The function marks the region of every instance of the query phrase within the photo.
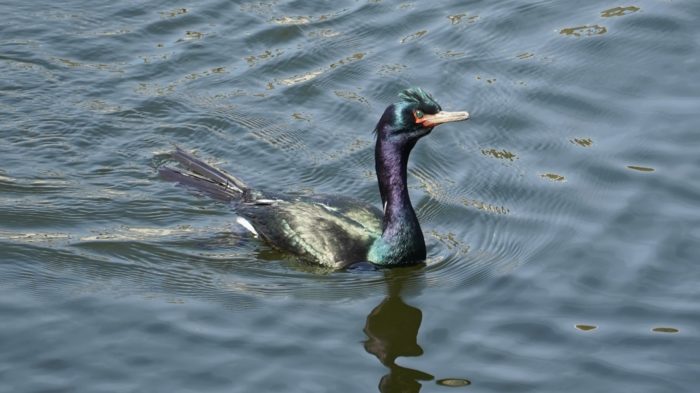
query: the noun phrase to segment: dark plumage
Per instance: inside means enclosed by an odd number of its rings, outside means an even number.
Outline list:
[[[469,116],[467,112],[442,113],[440,105],[428,94],[417,87],[403,91],[400,95],[400,101],[387,107],[374,130],[376,136],[375,161],[383,212],[369,204],[342,196],[312,196],[267,194],[253,189],[238,179],[205,163],[179,148],[171,155],[186,171],[165,167],[160,168],[161,176],[201,191],[217,199],[233,204],[241,224],[277,248],[326,266],[341,268],[360,262],[370,262],[377,265],[388,266],[415,264],[425,261],[426,253],[423,235],[411,203],[406,185],[408,156],[418,139],[430,133],[435,126],[447,122],[466,120]]]

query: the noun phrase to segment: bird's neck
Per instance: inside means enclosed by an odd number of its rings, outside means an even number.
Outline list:
[[[382,223],[382,235],[372,246],[368,258],[373,263],[385,265],[413,264],[425,259],[426,253],[423,235],[409,196],[407,185],[407,167],[409,155],[415,143],[399,145],[378,138],[375,153],[376,170],[384,212]]]

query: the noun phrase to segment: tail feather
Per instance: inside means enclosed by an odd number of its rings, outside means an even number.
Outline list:
[[[245,183],[233,176],[215,168],[207,164],[185,151],[176,146],[176,150],[172,153],[172,157],[188,170],[202,177],[229,187],[234,187],[241,193],[248,189]]]
[[[194,189],[223,202],[232,202],[241,199],[241,193],[236,190],[228,188],[221,184],[199,176],[197,175],[183,172],[167,167],[161,167],[159,170],[159,174],[163,179],[181,184],[186,187]]]
[[[158,169],[160,176],[166,180],[179,183],[183,185],[197,190],[215,199],[225,202],[230,202],[243,199],[250,189],[240,180],[235,177],[213,167],[207,164],[177,146],[176,150],[170,155],[188,171],[182,171],[165,166]]]

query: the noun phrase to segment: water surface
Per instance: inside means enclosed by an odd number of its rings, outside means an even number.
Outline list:
[[[700,35],[698,2],[643,0],[631,3],[524,1],[421,2],[363,1],[306,2],[265,0],[248,2],[1,2],[4,23],[0,29],[0,382],[2,392],[86,391],[217,392],[382,392],[470,390],[484,392],[696,391],[700,364],[700,208],[700,132]],[[473,120],[439,127],[413,150],[408,186],[427,240],[429,258],[425,266],[374,273],[328,272],[281,254],[245,233],[230,208],[158,179],[157,170],[176,144],[266,190],[346,194],[379,205],[373,158],[373,126],[401,89],[418,85],[431,92],[445,109],[470,111]]]

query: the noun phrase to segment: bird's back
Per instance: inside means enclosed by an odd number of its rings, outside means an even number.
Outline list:
[[[275,247],[329,267],[340,268],[355,262],[366,261],[367,253],[372,244],[381,234],[381,211],[372,206],[350,198],[318,196],[281,196],[277,198],[261,198],[237,206],[236,210],[240,216],[248,220],[257,233]]]

